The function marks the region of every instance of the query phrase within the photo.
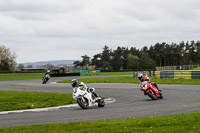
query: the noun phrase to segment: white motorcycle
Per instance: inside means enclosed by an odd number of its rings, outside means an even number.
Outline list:
[[[77,87],[73,88],[73,99],[76,100],[79,106],[84,109],[88,109],[88,108],[93,106],[104,107],[105,105],[105,103],[102,97],[100,96],[96,97],[90,90],[90,88],[84,87]]]
[[[51,75],[47,74],[43,77],[42,81],[43,79],[42,84],[46,84],[50,78],[50,76]]]

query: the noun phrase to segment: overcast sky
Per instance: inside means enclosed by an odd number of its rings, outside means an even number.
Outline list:
[[[102,48],[106,45],[115,50],[118,46],[131,47],[135,47],[139,49],[145,46],[153,45],[158,42],[166,42],[171,44],[173,42],[178,43],[182,41],[200,40],[200,0],[0,0],[0,45],[4,45],[17,54],[17,63],[53,60],[63,60],[68,59],[77,60],[81,59],[81,56],[86,54],[91,57],[96,54],[102,52]]]

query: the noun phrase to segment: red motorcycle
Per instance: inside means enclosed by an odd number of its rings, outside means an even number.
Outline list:
[[[149,96],[152,100],[162,99],[163,97],[161,92],[159,91],[158,90],[154,85],[155,84],[147,81],[143,81],[145,82],[141,82],[139,86],[140,86],[141,91],[144,91],[144,94]]]

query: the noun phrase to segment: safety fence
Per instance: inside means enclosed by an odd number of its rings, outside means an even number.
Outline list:
[[[150,76],[148,77],[153,76],[154,76],[154,72],[156,71],[137,71],[133,73],[133,78],[137,78],[138,74],[140,74],[140,73],[144,75],[145,76]]]
[[[71,71],[71,73],[98,73],[102,71],[99,70],[79,70],[75,71]]]
[[[80,73],[53,73],[49,75],[52,77],[58,77],[71,76],[80,76]]]
[[[195,68],[200,67],[200,65],[181,65],[177,66],[168,66],[156,67],[156,71],[160,71],[169,70],[193,70]]]
[[[200,70],[176,70],[172,71],[168,70],[169,71],[155,71],[155,78],[162,79],[200,79]]]

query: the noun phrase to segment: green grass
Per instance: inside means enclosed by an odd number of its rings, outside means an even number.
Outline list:
[[[190,114],[185,114],[173,115],[158,117],[133,118],[118,120],[103,121],[89,122],[79,122],[63,124],[58,124],[60,123],[54,124],[34,125],[28,126],[24,126],[8,128],[1,128],[0,131],[2,133],[34,133],[70,133],[109,133],[122,133],[120,132],[127,133],[136,133],[134,132],[141,133],[195,133],[193,132],[199,133],[200,131],[200,113],[188,113]]]
[[[44,73],[8,73],[2,74],[1,72],[0,77],[0,81],[16,80],[20,80],[33,79],[42,79],[42,78],[44,75]]]
[[[49,93],[30,92],[20,92],[4,91],[0,91],[0,111],[17,110],[25,109],[29,109],[45,107],[49,107],[61,105],[71,104],[77,102],[72,98],[72,94],[67,94]]]
[[[119,77],[107,77],[91,78],[79,79],[79,81],[86,83],[136,83],[136,84],[140,81],[136,78],[131,77],[133,76],[123,76]],[[190,79],[192,80],[186,79],[156,79],[153,77],[152,76],[152,81],[157,83],[158,84],[177,84],[194,85],[200,85],[200,79]],[[72,81],[68,80],[64,80],[66,81],[60,81],[57,83],[69,83]]]
[[[193,70],[200,70],[200,67],[196,67],[198,68],[194,68]]]
[[[81,76],[100,76],[113,75],[133,75],[133,72],[101,72],[99,73],[81,73]]]
[[[85,83],[135,83],[139,81],[131,76],[123,76],[121,77],[106,77],[90,78],[81,79],[77,80]],[[69,83],[72,81],[70,80],[66,80],[57,82],[58,83]]]
[[[42,78],[44,75],[44,73],[0,73],[0,81],[18,80],[34,79],[42,79]],[[96,76],[111,75],[131,75],[134,73],[132,72],[102,72],[98,73],[81,73],[81,76]]]

